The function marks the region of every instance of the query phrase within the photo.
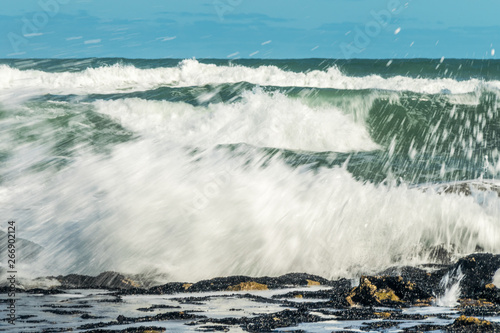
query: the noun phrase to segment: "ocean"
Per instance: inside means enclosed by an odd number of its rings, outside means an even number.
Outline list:
[[[0,59],[0,214],[4,225],[0,230],[7,233],[7,221],[15,221],[19,248],[16,266],[20,277],[29,278],[67,274],[95,275],[107,271],[154,276],[165,281],[194,281],[228,275],[275,276],[291,272],[305,272],[329,278],[352,278],[397,266],[445,263],[478,251],[500,254],[500,61],[456,59],[366,60],[301,59],[279,60],[220,60],[172,59],[144,60],[95,58],[91,59]]]

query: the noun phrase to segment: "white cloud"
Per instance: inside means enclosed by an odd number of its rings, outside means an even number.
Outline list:
[[[23,36],[28,38],[31,37],[40,36],[44,34],[42,33],[32,33],[28,34],[24,34]]]
[[[96,44],[101,43],[101,39],[94,39],[92,40],[88,40],[84,41],[84,44]]]
[[[164,42],[164,41],[168,41],[173,40],[177,38],[176,36],[172,36],[172,37],[167,36],[165,37],[160,37],[156,39],[159,40],[160,40]]]

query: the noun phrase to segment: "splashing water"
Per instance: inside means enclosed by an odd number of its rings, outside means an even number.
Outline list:
[[[460,284],[465,275],[462,272],[460,266],[456,271],[447,273],[440,282],[440,287],[444,290],[444,294],[436,299],[436,305],[444,307],[454,307],[458,304],[458,300],[460,296]]]
[[[93,60],[76,62],[52,60],[23,67],[11,63],[0,66],[0,214],[19,223],[19,236],[44,248],[36,259],[19,264],[25,275],[35,276],[75,273],[96,274],[109,270],[130,273],[163,274],[167,280],[190,281],[225,275],[275,275],[301,271],[332,278],[374,273],[390,266],[440,262],[432,254],[438,246],[454,258],[481,250],[500,254],[500,200],[497,194],[500,157],[499,73],[489,79],[470,65],[460,75],[453,59],[441,63],[458,77],[435,76],[435,66],[395,61],[388,67],[375,61],[368,62],[370,69],[360,73],[361,64],[321,68],[320,62],[244,64],[210,63],[188,60],[171,64],[142,60],[94,65]],[[441,304],[452,304],[459,286],[452,276]]]

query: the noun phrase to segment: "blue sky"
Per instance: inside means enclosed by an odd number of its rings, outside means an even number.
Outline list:
[[[3,2],[0,14],[0,58],[73,58],[96,57],[159,58],[399,58],[465,58],[496,59],[500,50],[500,0],[490,0],[306,0],[147,0],[139,1],[117,0],[22,0]]]

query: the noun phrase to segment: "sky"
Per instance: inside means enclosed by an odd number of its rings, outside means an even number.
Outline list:
[[[149,58],[219,58],[223,59],[246,58],[385,58],[464,58],[497,59],[500,52],[500,1],[495,0],[247,0],[21,0],[3,2],[0,18],[0,58],[77,58],[100,57]]]

